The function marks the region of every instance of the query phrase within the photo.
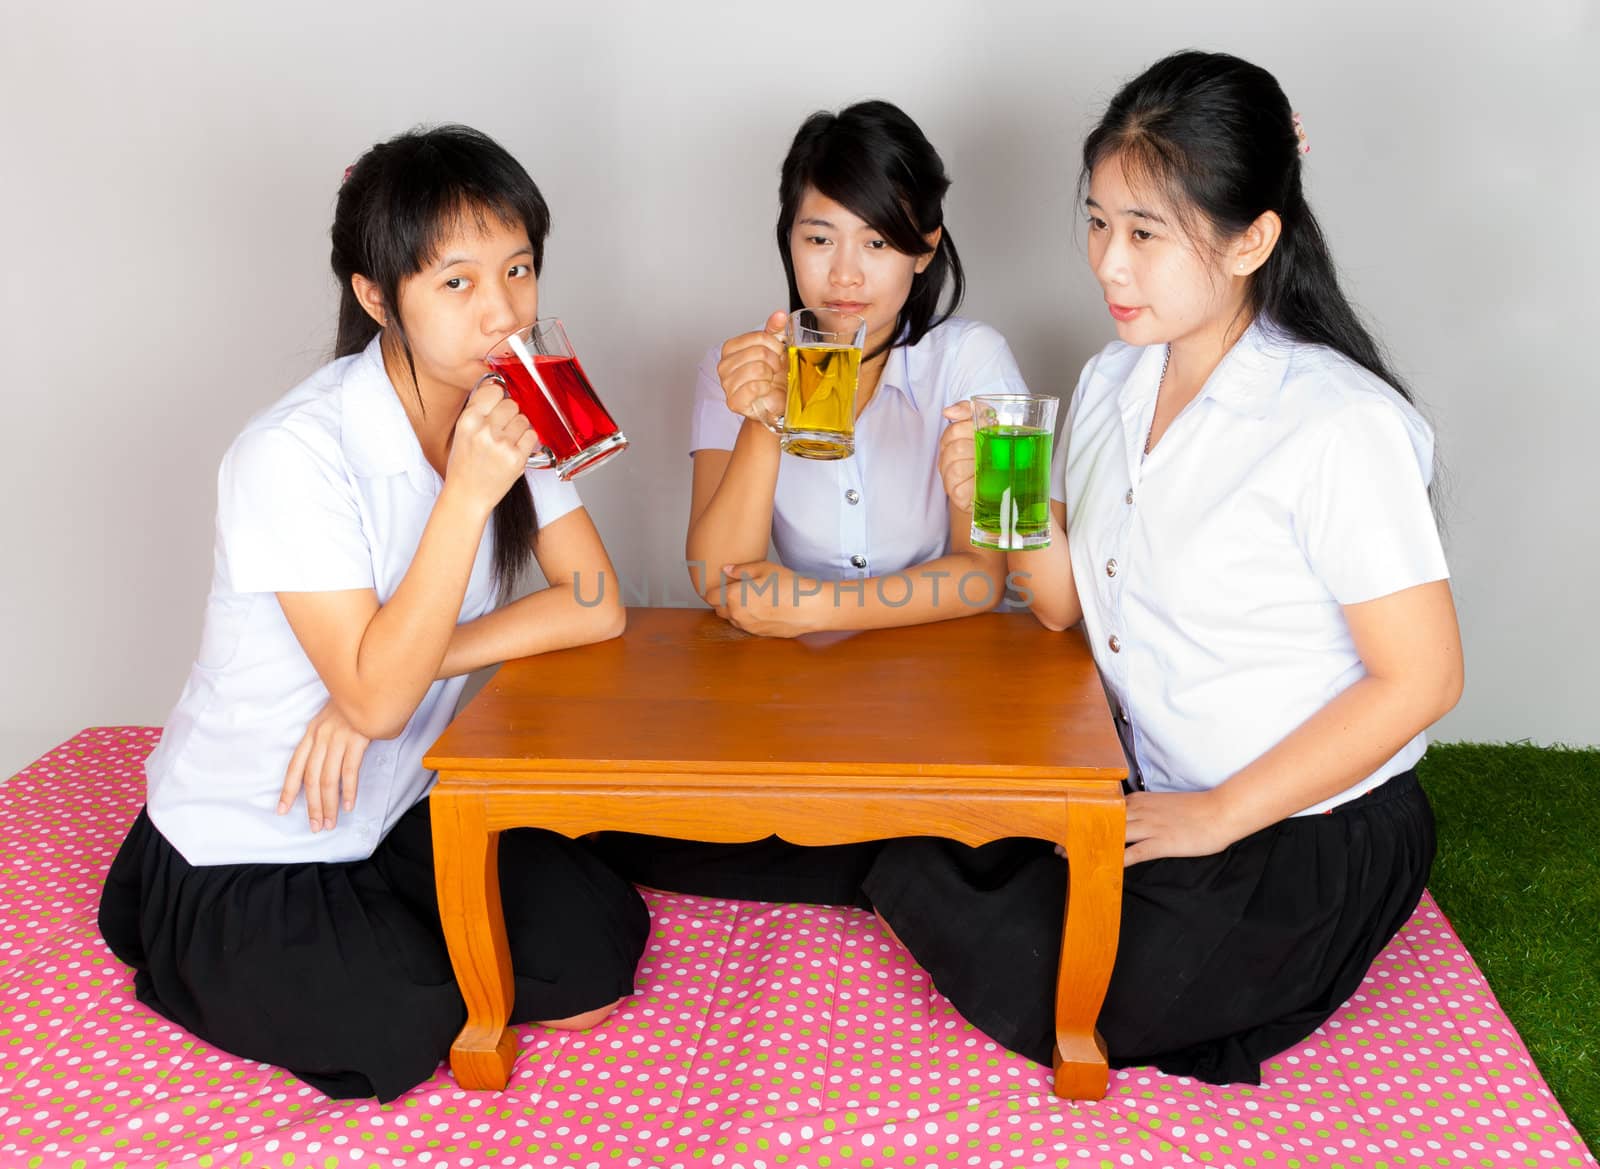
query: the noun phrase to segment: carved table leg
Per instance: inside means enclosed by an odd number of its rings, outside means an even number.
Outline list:
[[[430,798],[437,889],[442,922],[451,958],[467,1008],[468,1020],[451,1047],[450,1065],[460,1086],[473,1089],[503,1089],[508,1081],[519,1043],[516,1032],[506,1028],[515,993],[501,901],[497,861],[499,833],[486,830],[484,798],[477,793],[455,793],[440,783]]]
[[[1068,890],[1057,988],[1054,1093],[1061,1098],[1101,1099],[1109,1083],[1106,1049],[1094,1027],[1110,980],[1119,934],[1123,864],[1125,806],[1120,790],[1099,795],[1074,794],[1068,802],[1066,848],[1069,867]]]

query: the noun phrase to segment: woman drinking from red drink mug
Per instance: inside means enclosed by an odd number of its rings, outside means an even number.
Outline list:
[[[135,969],[135,991],[146,1005],[225,1051],[282,1066],[331,1096],[393,1099],[433,1074],[465,1019],[438,917],[423,753],[449,721],[467,672],[495,662],[617,636],[625,619],[614,584],[598,604],[579,603],[573,581],[614,572],[597,532],[571,486],[526,465],[538,438],[498,385],[480,385],[484,355],[505,335],[534,321],[548,209],[532,179],[496,142],[462,126],[407,133],[371,149],[345,174],[332,229],[332,264],[341,289],[337,357],[250,422],[225,455],[219,476],[215,565],[198,658],[147,768],[148,799],[109,871],[98,922],[112,952]],[[554,834],[524,828],[504,833],[498,855],[517,996],[511,1018],[569,1030],[594,1026],[628,993],[649,925],[639,894],[582,846]],[[550,587],[513,601],[515,582],[535,559]]]
[[[1082,624],[1112,702],[1131,768],[1120,942],[1099,1026],[1113,1066],[1148,1065],[1213,1082],[1259,1081],[1261,1062],[1309,1035],[1357,989],[1370,964],[1418,905],[1435,849],[1432,815],[1413,768],[1426,748],[1425,729],[1454,705],[1462,685],[1461,645],[1443,555],[1428,497],[1434,439],[1348,302],[1302,188],[1303,127],[1271,74],[1231,56],[1188,52],[1162,60],[1120,90],[1083,148],[1089,259],[1119,336],[1083,369],[1056,459],[1051,547],[1010,556],[1012,569],[1029,572],[1033,611],[1050,630]],[[1041,841],[1002,841],[977,848],[926,838],[889,842],[864,885],[875,906],[954,1006],[1000,1043],[1048,1065],[1054,1044],[1054,993],[1062,926],[1066,863]],[[972,492],[974,431],[965,411],[955,411],[940,460],[952,499]]]
[[[918,624],[992,610],[1004,594],[1004,555],[970,544],[970,507],[947,497],[936,462],[946,406],[983,393],[1027,392],[1006,340],[987,325],[953,316],[965,289],[962,268],[942,207],[950,182],[940,156],[913,120],[890,102],[870,101],[806,119],[782,164],[776,237],[787,278],[789,313],[806,306],[864,317],[866,335],[855,400],[854,456],[824,461],[783,453],[772,423],[785,412],[789,362],[785,312],[773,312],[763,328],[733,337],[707,354],[698,371],[692,418],[693,487],[686,551],[694,586],[732,625],[771,637]],[[711,895],[851,904],[878,844],[803,849],[772,839],[742,846],[612,836],[602,838],[606,854],[643,884]],[[767,560],[770,542],[782,563]]]

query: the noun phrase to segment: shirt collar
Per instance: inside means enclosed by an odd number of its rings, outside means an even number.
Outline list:
[[[1251,324],[1225,355],[1211,374],[1197,399],[1209,399],[1224,407],[1248,417],[1262,418],[1267,416],[1272,398],[1282,384],[1290,359],[1292,344],[1273,324],[1258,319]],[[1119,404],[1125,415],[1137,415],[1148,408],[1158,389],[1166,353],[1163,344],[1146,346],[1119,394]]]
[[[912,361],[913,351],[921,347],[898,343],[891,349],[879,382],[879,388],[891,388],[900,392],[914,409],[918,408],[916,385],[923,379],[919,376],[913,376]],[[917,363],[919,375],[922,362]]]
[[[1212,373],[1203,392],[1219,404],[1248,417],[1265,418],[1286,375],[1292,350],[1292,341],[1274,325],[1258,318],[1249,326]]]
[[[338,391],[341,405],[341,446],[353,471],[367,477],[409,473],[432,472],[383,362],[380,332],[345,368]]]

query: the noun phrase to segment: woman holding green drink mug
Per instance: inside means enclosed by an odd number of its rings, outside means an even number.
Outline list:
[[[686,549],[695,586],[732,625],[773,636],[923,623],[992,609],[1004,593],[1004,553],[971,546],[971,512],[948,499],[936,465],[946,406],[981,393],[1027,392],[1006,341],[990,327],[952,316],[964,290],[961,266],[941,208],[949,182],[939,155],[909,116],[888,102],[872,101],[806,119],[782,165],[777,241],[788,280],[788,312],[773,312],[762,329],[735,337],[709,353],[699,369],[692,419],[693,493]],[[775,839],[731,846],[604,833],[596,844],[615,866],[641,884],[708,895],[830,904],[859,903],[861,881],[879,843],[804,849]],[[846,330],[851,319],[865,321],[854,391],[852,451],[827,450],[829,420],[809,408],[802,419],[788,397],[791,340],[806,346],[790,318],[808,306],[836,330],[815,356],[833,361],[855,340]],[[831,383],[808,388],[815,404],[853,389],[830,368]],[[782,563],[767,560],[770,542]]]
[[[1213,1082],[1259,1082],[1262,1062],[1308,1036],[1356,991],[1373,960],[1416,909],[1434,854],[1433,818],[1413,767],[1426,749],[1425,729],[1457,701],[1463,664],[1447,571],[1428,497],[1434,438],[1345,297],[1301,184],[1304,129],[1272,75],[1230,55],[1186,52],[1159,61],[1115,96],[1082,152],[1089,260],[1119,337],[1086,365],[1072,399],[1055,465],[1051,547],[1008,554],[1013,570],[1028,571],[1033,613],[1051,630],[1082,625],[1102,676],[1131,767],[1119,949],[1098,1026],[1113,1066],[1147,1065]],[[1049,1064],[1066,864],[1045,842],[1010,840],[979,847],[923,838],[888,841],[862,887],[876,908],[951,1003],[1002,1045]],[[945,436],[940,462],[953,501],[973,490],[974,433],[964,405]]]

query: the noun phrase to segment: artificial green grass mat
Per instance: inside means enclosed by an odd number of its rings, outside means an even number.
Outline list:
[[[1434,744],[1416,769],[1437,815],[1438,851],[1429,888],[1485,976],[1554,1093],[1590,1149],[1600,1148],[1600,751],[1511,745]]]

